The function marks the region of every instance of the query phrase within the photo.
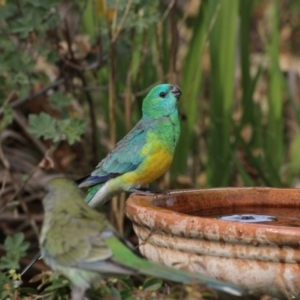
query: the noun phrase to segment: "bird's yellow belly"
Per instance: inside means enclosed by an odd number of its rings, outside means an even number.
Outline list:
[[[141,165],[135,170],[122,175],[125,184],[132,184],[136,186],[143,186],[148,184],[155,180],[165,173],[169,168],[172,162],[173,158],[173,154],[163,143],[154,140],[143,148],[140,155],[145,157],[145,158]]]

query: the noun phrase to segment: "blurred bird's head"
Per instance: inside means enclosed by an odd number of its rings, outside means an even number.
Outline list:
[[[81,192],[73,181],[62,177],[59,177],[49,180],[45,187],[45,190],[47,193],[43,200],[43,204],[45,208],[45,209],[49,207],[53,207],[53,205],[58,205],[62,201],[66,202],[71,203],[75,201],[75,198],[80,198],[82,202],[84,198]]]
[[[76,186],[72,181],[65,178],[61,176],[50,179],[45,186],[45,189],[47,193],[51,193],[55,191],[63,191],[67,190],[70,186],[74,185]]]
[[[177,103],[180,98],[181,94],[181,90],[177,87],[169,84],[162,84],[156,86],[152,89],[150,91],[144,100],[142,108],[143,116],[148,117],[155,119],[158,119],[171,114],[177,112]]]

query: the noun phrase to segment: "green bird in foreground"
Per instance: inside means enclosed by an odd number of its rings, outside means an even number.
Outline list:
[[[143,101],[142,110],[142,118],[124,138],[120,140],[114,149],[98,164],[93,172],[81,181],[78,187],[89,187],[85,200],[90,206],[95,207],[103,204],[114,196],[123,191],[134,191],[146,186],[153,181],[165,173],[169,168],[172,162],[174,153],[180,134],[180,126],[178,114],[177,105],[181,95],[181,91],[178,87],[168,84],[161,84],[156,86],[151,90]]]
[[[103,276],[123,274],[143,274],[183,283],[198,283],[202,285],[206,285],[214,289],[239,296],[244,292],[242,289],[230,284],[199,275],[171,268],[148,261],[135,255],[120,239],[117,234],[104,215],[99,213],[90,207],[84,202],[84,198],[77,186],[72,181],[61,178],[52,179],[48,186],[48,193],[43,200],[45,215],[42,229],[40,237],[40,247],[44,261],[54,270],[58,271],[69,279],[72,284],[72,300],[79,300],[84,299],[85,292],[89,287]]]

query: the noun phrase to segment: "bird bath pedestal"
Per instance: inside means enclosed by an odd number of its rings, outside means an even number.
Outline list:
[[[300,189],[254,188],[221,188],[213,189],[174,191],[168,195],[150,196],[132,194],[127,202],[127,216],[131,219],[135,231],[139,239],[141,253],[150,260],[173,267],[185,269],[195,273],[200,273],[247,288],[255,293],[266,293],[277,297],[290,298],[300,294]]]

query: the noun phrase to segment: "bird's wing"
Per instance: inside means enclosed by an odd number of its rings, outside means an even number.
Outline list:
[[[64,253],[68,258],[73,267],[89,270],[94,270],[104,274],[133,274],[138,273],[134,270],[115,262],[111,259],[114,254],[106,242],[106,239],[111,237],[119,239],[118,234],[108,222],[104,215],[98,214],[95,210],[95,215],[92,219],[90,209],[88,213],[87,224],[83,227],[89,229],[82,237],[79,244],[74,246]],[[77,219],[72,222],[78,222],[81,228],[82,224],[85,214],[84,210],[81,214],[81,220]],[[67,260],[66,259],[65,255],[62,260],[63,261]],[[122,244],[124,248],[128,248]],[[98,219],[95,219],[96,215]]]
[[[146,134],[148,130],[155,125],[155,120],[147,120],[141,119],[136,125],[116,146],[107,156],[107,157],[100,162],[92,173],[79,184],[79,188],[91,186],[100,183],[102,183],[112,178],[116,177],[120,175],[134,170],[141,164],[144,159],[140,154],[142,149],[146,143]]]
[[[108,247],[106,243],[105,244],[111,252],[111,256],[104,259],[99,255],[98,248],[94,246],[91,249],[89,256],[86,260],[81,261],[75,266],[82,269],[97,271],[103,274],[136,274],[138,273],[135,269],[116,262],[112,259],[114,254],[112,250]],[[101,234],[103,242],[106,238],[111,238],[119,240],[117,233],[111,228],[106,228]],[[124,249],[128,251],[128,249],[120,240],[120,243],[122,246],[120,250]]]
[[[43,248],[45,249],[43,254],[48,256],[48,258],[55,261],[60,265],[72,267],[76,266],[81,262],[92,262],[98,260],[102,260],[104,261],[112,256],[113,254],[109,247],[106,244],[102,234],[103,230],[108,226],[109,227],[108,223],[104,216],[84,206],[80,203],[79,205],[72,207],[72,214],[67,210],[62,210],[54,213],[57,215],[50,226],[53,229],[48,231]],[[68,240],[62,240],[61,236],[68,237]],[[56,241],[56,243],[50,242],[48,244],[47,240],[52,241]]]

